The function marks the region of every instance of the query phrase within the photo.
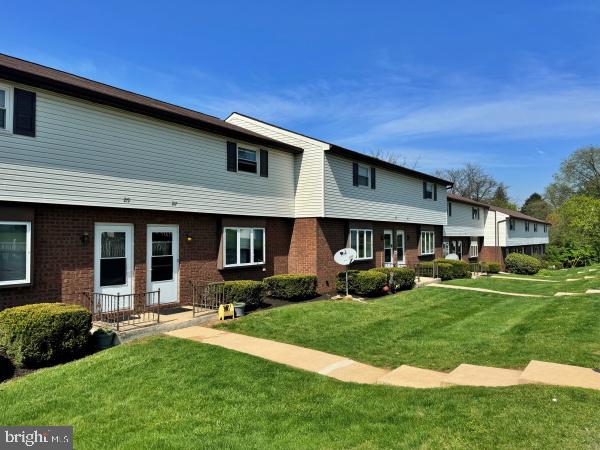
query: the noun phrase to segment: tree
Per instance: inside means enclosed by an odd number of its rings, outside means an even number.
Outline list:
[[[385,151],[380,149],[369,151],[371,156],[383,161],[388,162],[392,164],[398,165],[415,169],[419,162],[419,158],[411,164],[408,163],[406,157],[402,156],[395,152],[389,151]]]
[[[467,164],[462,168],[449,169],[436,172],[437,176],[453,182],[454,184],[451,190],[452,193],[478,201],[485,201],[491,199],[495,191],[499,184],[495,179],[486,173],[480,166],[472,164]]]
[[[564,203],[567,199],[573,195],[583,195],[596,198],[600,198],[600,148],[591,146],[578,149],[568,158],[562,163],[558,173],[554,177],[554,181],[546,188],[546,197],[553,206],[557,207]]]
[[[552,238],[553,242],[562,247],[585,248],[589,248],[593,250],[599,260],[600,258],[600,198],[595,198],[588,196],[574,196],[568,200],[552,215],[554,224],[552,228]]]
[[[509,209],[516,210],[517,208],[515,204],[511,202],[507,194],[508,188],[504,183],[499,183],[495,190],[494,195],[487,201],[492,205],[503,208]]]
[[[527,199],[521,208],[521,212],[537,218],[542,220],[546,220],[548,216],[552,211],[552,205],[545,201],[539,193],[532,193]]]

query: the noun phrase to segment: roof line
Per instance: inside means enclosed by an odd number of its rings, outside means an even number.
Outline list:
[[[432,181],[443,184],[447,186],[453,186],[452,182],[426,173],[415,170],[374,157],[358,151],[349,149],[299,132],[262,120],[252,116],[234,111],[228,116],[226,120],[235,114],[267,125],[288,132],[329,145],[331,153],[341,156],[349,156],[355,159],[360,159],[381,166],[390,170],[398,171],[411,176]]]

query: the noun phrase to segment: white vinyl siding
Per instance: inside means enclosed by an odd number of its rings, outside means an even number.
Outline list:
[[[515,230],[509,230],[506,237],[506,246],[521,246],[543,244],[549,244],[549,238],[548,233],[543,231],[544,230],[542,226],[538,226],[535,232],[531,221],[527,221],[519,219],[515,219]]]
[[[356,189],[352,182],[352,160],[326,153],[325,164],[325,216],[329,217],[350,219],[359,217],[363,220],[368,220],[443,225],[447,224],[447,202],[446,191],[443,187],[438,185],[438,201],[427,200],[423,199],[423,180],[394,172],[377,167],[377,189]]]
[[[294,163],[293,179],[295,192],[295,217],[320,217],[324,216],[323,195],[323,169],[324,151],[329,148],[328,144],[268,124],[234,113],[228,118],[227,122],[276,140],[302,148],[304,153],[295,156]]]
[[[269,178],[227,171],[227,138],[135,114],[43,91],[37,90],[37,130],[35,138],[0,133],[0,200],[198,212],[237,215],[294,217],[294,155],[269,148]]]
[[[549,244],[548,231],[544,232],[544,226],[538,226],[537,232],[532,231],[533,227],[529,231],[525,231],[525,221],[520,219],[512,219],[514,222],[514,230],[509,229],[510,219],[508,215],[500,212],[489,210],[485,224],[485,231],[484,246],[493,246],[498,245],[501,247],[522,246],[526,245]],[[495,239],[495,233],[496,223],[498,230],[498,240]]]
[[[486,218],[489,212],[486,208],[480,208],[479,213],[479,217],[477,220],[473,219],[473,205],[452,201],[452,215],[448,217],[447,225],[444,228],[444,236],[466,237],[475,236],[484,236],[485,224]]]

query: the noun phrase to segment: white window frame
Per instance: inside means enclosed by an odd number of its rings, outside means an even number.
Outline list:
[[[0,221],[0,225],[26,225],[26,275],[25,279],[17,280],[12,280],[0,281],[0,286],[11,286],[26,285],[31,284],[31,239],[32,221]]]
[[[450,217],[452,216],[452,202],[448,201],[447,204],[447,216]]]
[[[547,233],[548,229],[548,225],[546,224],[544,224],[544,233]]]
[[[261,227],[224,227],[223,232],[223,267],[227,268],[234,267],[259,266],[265,264],[266,258],[266,233],[265,228]],[[240,231],[245,229],[250,230],[251,241],[250,248],[250,255],[251,263],[240,263]],[[227,255],[226,236],[227,230],[236,230],[236,264],[227,264]],[[263,234],[263,262],[254,262],[254,230],[262,230]]]
[[[355,249],[357,253],[357,257],[354,261],[365,260],[373,260],[373,229],[356,229],[350,229],[349,240],[349,246],[352,247],[352,233],[355,232],[357,233],[356,240],[356,248]],[[358,247],[360,241],[359,237],[362,232],[365,235],[363,240],[364,250],[364,257],[360,257],[360,252]],[[370,255],[367,255],[367,232],[371,233],[370,234],[370,248],[371,252]]]
[[[538,230],[538,225],[535,221],[534,223],[533,226],[533,230],[536,234]]]
[[[0,128],[0,133],[13,133],[12,125],[13,127],[13,88],[8,85],[0,83],[0,89],[5,91],[5,107],[6,113],[5,118],[6,122],[5,124],[5,128]]]
[[[424,199],[427,200],[434,200],[434,194],[435,186],[433,182],[425,181],[425,192]],[[428,189],[430,186],[431,190]]]
[[[530,231],[530,223],[529,221],[525,221],[525,231],[528,232]]]
[[[236,151],[236,169],[237,173],[247,174],[252,176],[256,176],[260,174],[260,153],[259,149],[250,146],[242,145],[238,145]],[[256,156],[256,172],[251,172],[243,170],[240,170],[239,166],[240,156],[240,150],[253,152]]]
[[[472,258],[476,258],[479,256],[478,253],[478,242],[473,240],[470,242],[469,253],[469,257]]]
[[[515,219],[511,218],[509,218],[509,231],[514,231],[516,227],[516,223]]]
[[[366,165],[358,164],[357,175],[357,179],[358,187],[366,188],[370,188],[371,180],[371,167]],[[365,184],[361,184],[360,181],[361,177],[360,173],[361,169],[366,169],[367,175],[366,174],[367,183]]]
[[[435,231],[421,231],[420,242],[420,255],[435,255]],[[429,239],[425,236],[430,236],[430,239]],[[427,248],[424,246],[427,245]]]
[[[480,209],[477,207],[472,207],[472,219],[475,220],[479,220],[480,218]]]
[[[444,258],[449,254],[450,254],[450,244],[449,240],[444,239],[442,243],[442,254]]]

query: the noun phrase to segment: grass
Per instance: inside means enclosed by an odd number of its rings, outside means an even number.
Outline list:
[[[63,366],[42,370],[0,386],[0,423],[14,425],[74,425],[74,448],[83,449],[110,448],[120,449],[221,448],[358,448],[362,449],[385,448],[591,448],[600,441],[600,425],[597,415],[600,391],[538,386],[522,386],[495,389],[473,388],[453,388],[438,390],[418,390],[351,384],[296,370],[224,349],[173,338],[159,337],[120,346]]]
[[[521,298],[474,292],[431,288],[422,288],[362,303],[349,301],[322,301],[295,305],[252,314],[239,320],[220,325],[230,331],[296,344],[345,356],[365,363],[392,368],[405,364],[440,370],[451,370],[462,363],[468,363],[510,368],[524,368],[531,359],[600,368],[600,295],[569,297]],[[518,292],[527,289],[528,282],[505,280],[482,279],[463,281],[468,284]],[[554,283],[536,283],[540,289],[553,289]],[[559,275],[565,278],[569,276],[569,272]]]

